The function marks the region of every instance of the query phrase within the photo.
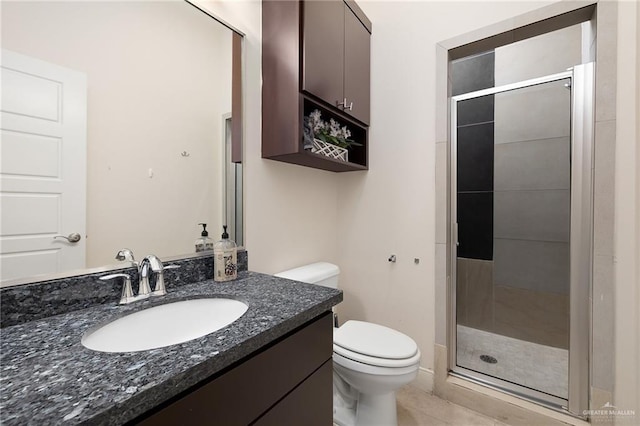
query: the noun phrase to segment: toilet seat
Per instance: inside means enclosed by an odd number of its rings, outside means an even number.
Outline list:
[[[334,330],[334,342],[333,349],[336,354],[354,361],[378,367],[398,368],[411,366],[418,363],[420,358],[420,353],[414,340],[402,333],[387,327],[366,322],[352,320],[347,322],[342,326]]]
[[[335,344],[333,346],[333,353],[338,355],[356,362],[376,367],[391,368],[399,368],[408,367],[418,363],[420,359],[421,355],[418,350],[412,357],[404,359],[390,359],[374,357],[347,350]]]

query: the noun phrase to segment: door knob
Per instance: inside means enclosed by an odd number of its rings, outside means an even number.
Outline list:
[[[65,239],[69,242],[72,243],[76,243],[80,241],[82,239],[81,238],[80,234],[76,233],[72,233],[67,236],[61,235],[54,236],[54,239],[60,238],[64,238]]]

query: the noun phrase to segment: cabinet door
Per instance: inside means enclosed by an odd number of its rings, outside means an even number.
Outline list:
[[[349,8],[345,7],[345,23],[344,88],[344,95],[347,99],[347,104],[353,102],[351,110],[345,111],[365,124],[369,124],[370,116],[370,34],[366,28]]]
[[[303,29],[302,90],[318,97],[334,106],[343,100],[344,39],[344,26],[345,6],[342,0],[316,0],[303,2]]]

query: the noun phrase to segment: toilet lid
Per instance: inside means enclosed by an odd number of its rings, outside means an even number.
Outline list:
[[[371,323],[359,321],[350,320],[340,327],[334,330],[334,344],[347,350],[371,357],[387,359],[406,359],[415,356],[418,351],[417,344],[409,337],[397,331],[387,327]]]
[[[392,359],[369,356],[354,352],[334,344],[333,347],[333,361],[341,365],[341,356],[347,359],[354,361],[358,364],[364,364],[376,367],[398,368],[407,367],[417,367],[421,357],[421,355],[419,351],[412,357],[404,359]],[[352,363],[349,367],[349,368],[353,369]],[[336,355],[340,355],[337,358]]]

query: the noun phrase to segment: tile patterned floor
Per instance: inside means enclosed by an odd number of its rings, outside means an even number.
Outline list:
[[[563,398],[567,398],[568,390],[568,350],[533,343],[463,326],[457,325],[458,337],[457,344],[458,364],[464,367],[542,391]],[[489,354],[498,360],[497,364],[489,364],[479,359],[481,354]]]
[[[440,426],[444,425],[461,426],[506,426],[505,424],[496,420],[439,398],[410,385],[406,385],[397,392],[397,404],[398,426]]]

